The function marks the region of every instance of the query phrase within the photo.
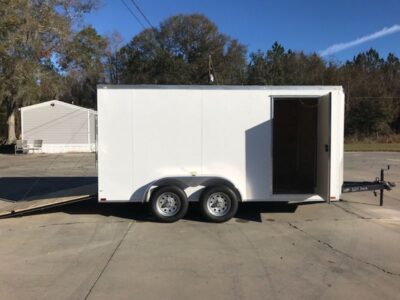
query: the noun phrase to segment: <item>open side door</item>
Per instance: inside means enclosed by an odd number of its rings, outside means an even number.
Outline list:
[[[318,109],[317,152],[317,194],[321,196],[326,202],[330,203],[330,184],[331,162],[331,93],[319,98]]]

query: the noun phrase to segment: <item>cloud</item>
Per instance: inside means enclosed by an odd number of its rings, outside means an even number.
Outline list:
[[[381,30],[366,36],[358,38],[352,41],[348,42],[335,44],[319,52],[320,56],[327,56],[344,50],[353,47],[367,42],[373,40],[389,35],[399,32],[400,32],[400,25],[397,25],[397,24],[390,27],[389,28],[385,27]]]

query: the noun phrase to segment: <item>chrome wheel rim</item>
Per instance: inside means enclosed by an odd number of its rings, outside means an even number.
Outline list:
[[[224,193],[220,192],[217,192],[210,195],[207,200],[207,208],[210,213],[214,216],[215,216],[219,217],[224,216],[230,211],[231,207],[231,200],[229,196]]]
[[[167,192],[163,193],[159,196],[158,197],[156,201],[156,207],[158,212],[162,215],[168,217],[176,215],[179,211],[181,207],[181,202],[179,197],[177,194],[170,192]]]

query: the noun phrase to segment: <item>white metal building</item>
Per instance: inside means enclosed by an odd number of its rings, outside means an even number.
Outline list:
[[[34,140],[43,140],[42,152],[47,153],[85,152],[94,152],[96,147],[95,136],[97,112],[93,110],[56,100],[49,101],[24,107],[20,109],[21,113],[21,139],[28,141],[28,145],[31,146]]]

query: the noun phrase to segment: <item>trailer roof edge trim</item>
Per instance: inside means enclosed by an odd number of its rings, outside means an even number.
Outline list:
[[[303,85],[295,86],[256,86],[252,85],[247,86],[237,85],[221,85],[217,86],[203,85],[140,85],[102,85],[97,86],[98,89],[180,89],[215,90],[330,90],[330,91],[334,90],[343,91],[343,86],[315,86],[309,85],[301,86]]]

